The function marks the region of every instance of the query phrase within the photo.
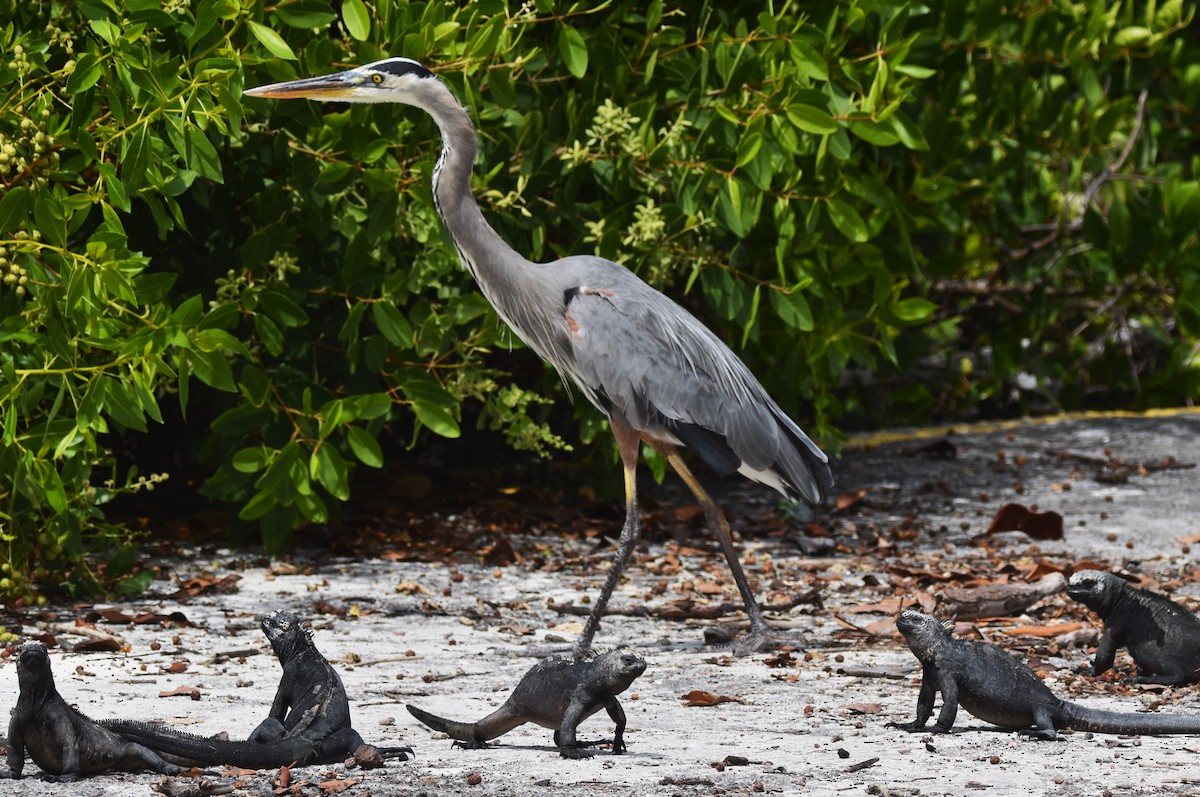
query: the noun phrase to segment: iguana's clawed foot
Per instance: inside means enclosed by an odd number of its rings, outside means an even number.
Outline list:
[[[595,753],[593,750],[576,746],[571,746],[567,747],[561,747],[559,751],[562,757],[570,759],[581,759],[593,757]]]
[[[485,749],[489,746],[486,742],[475,740],[465,741],[455,740],[451,746],[466,749]]]
[[[1018,735],[1041,741],[1054,741],[1059,739],[1056,730],[1052,728],[1036,728],[1034,729],[1023,729],[1018,731]]]
[[[892,722],[887,722],[887,727],[893,727],[911,733],[926,732],[925,723],[918,723],[916,720],[904,723]],[[936,733],[941,731],[931,729],[930,732]]]

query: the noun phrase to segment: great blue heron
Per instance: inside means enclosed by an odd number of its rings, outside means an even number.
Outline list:
[[[625,473],[626,517],[612,566],[574,649],[578,655],[588,650],[611,595],[635,545],[639,531],[635,472],[642,440],[663,455],[695,495],[720,542],[749,617],[750,630],[737,646],[739,653],[760,649],[767,639],[768,627],[737,557],[727,520],[681,458],[679,446],[687,447],[722,475],[737,471],[788,496],[820,503],[833,483],[827,457],[768,394],[737,356],[717,337],[688,312],[617,263],[589,255],[570,256],[550,263],[534,263],[510,248],[485,220],[470,189],[470,177],[477,149],[476,133],[469,114],[442,80],[416,61],[396,56],[338,73],[257,87],[244,93],[259,98],[296,98],[357,103],[405,103],[426,111],[439,127],[444,145],[432,177],[434,203],[461,259],[501,318],[525,343],[577,385],[587,398],[609,418]]]

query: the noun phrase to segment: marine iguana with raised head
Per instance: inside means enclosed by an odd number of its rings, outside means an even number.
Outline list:
[[[1117,648],[1127,647],[1138,668],[1134,683],[1180,684],[1200,679],[1200,618],[1161,594],[1135,587],[1114,574],[1095,570],[1081,570],[1072,575],[1067,586],[1067,594],[1097,613],[1105,623],[1092,666],[1080,669],[1085,674],[1098,675],[1112,668]]]
[[[943,703],[936,724],[927,730],[938,734],[951,731],[959,705],[976,717],[1002,727],[1014,729],[1037,739],[1052,740],[1057,738],[1056,730],[1065,728],[1112,734],[1200,734],[1200,716],[1121,713],[1092,709],[1060,699],[1027,667],[996,645],[953,637],[948,629],[932,617],[906,609],[895,622],[910,648],[922,664],[922,680],[915,719],[909,723],[888,723],[909,732],[921,732],[933,711],[936,692],[941,691]]]
[[[292,764],[333,763],[353,756],[363,767],[382,766],[380,755],[404,760],[412,750],[407,747],[376,749],[367,745],[352,726],[347,695],[341,678],[312,642],[311,629],[290,612],[277,611],[264,616],[261,626],[283,668],[283,674],[268,716],[256,728],[244,742],[199,736],[135,721],[111,720],[103,723],[125,738],[136,741],[177,760],[210,764],[220,763],[255,769],[270,768]]]
[[[65,701],[56,689],[46,648],[41,642],[29,641],[21,645],[15,656],[20,693],[10,719],[7,743],[7,761],[10,778],[22,778],[26,754],[46,773],[66,782],[76,781],[85,776],[114,771],[136,772],[146,770],[166,775],[174,775],[184,771],[182,767],[165,761],[159,754],[139,744],[127,741],[90,719]]]
[[[612,747],[614,755],[627,751],[623,736],[627,718],[616,696],[626,690],[646,669],[646,661],[635,654],[618,649],[577,661],[557,657],[541,661],[527,672],[501,707],[476,723],[459,722],[438,717],[412,705],[407,705],[408,711],[422,723],[455,739],[458,746],[480,749],[487,742],[529,721],[554,730],[554,741],[563,757],[577,759],[594,755],[587,747],[596,744],[577,741],[575,732],[581,722],[604,707],[616,726]]]

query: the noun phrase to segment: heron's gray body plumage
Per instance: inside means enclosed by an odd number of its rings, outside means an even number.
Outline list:
[[[820,502],[832,483],[824,453],[779,407],[737,356],[692,314],[618,263],[583,254],[541,264],[529,261],[504,244],[468,196],[477,140],[467,112],[441,81],[423,81],[437,107],[453,105],[458,111],[432,114],[443,133],[444,147],[433,177],[436,205],[464,263],[504,321],[522,340],[569,379],[605,414],[619,413],[637,430],[660,441],[685,445],[721,474],[739,471],[778,490],[787,497]]]

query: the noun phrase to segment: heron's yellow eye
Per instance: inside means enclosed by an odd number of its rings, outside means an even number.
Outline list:
[[[379,84],[383,82],[383,77],[379,74],[372,75],[372,79],[375,84]]]

